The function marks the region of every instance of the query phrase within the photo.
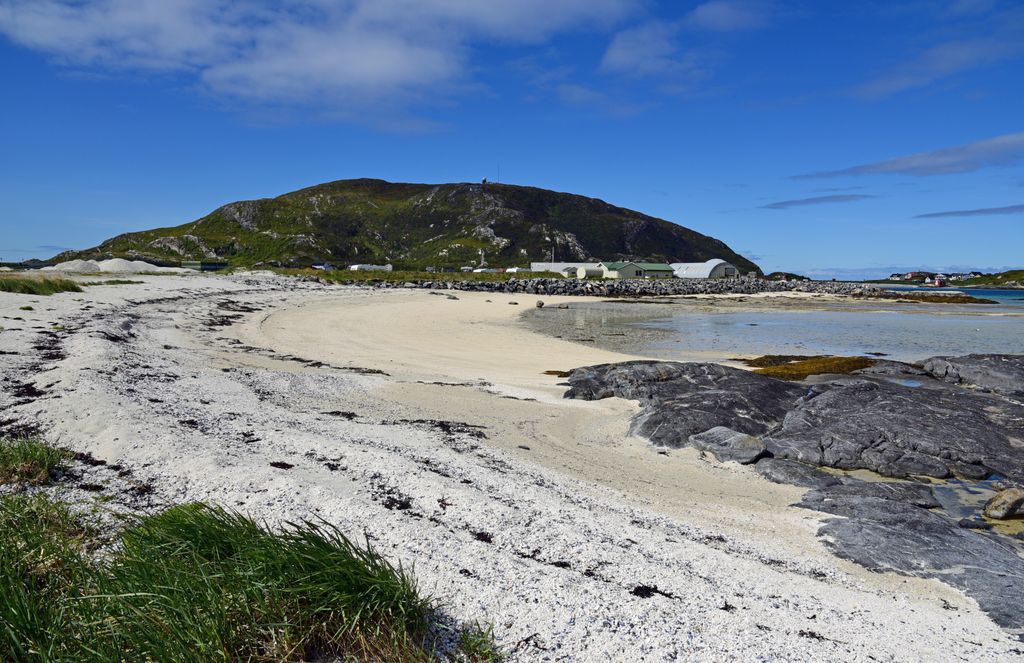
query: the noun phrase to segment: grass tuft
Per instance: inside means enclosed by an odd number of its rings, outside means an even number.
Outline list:
[[[71,455],[66,451],[52,448],[28,438],[18,438],[14,439],[0,439],[0,484],[23,483],[38,485],[47,483],[54,474],[64,467]]]
[[[492,625],[476,622],[461,631],[459,641],[459,649],[469,663],[497,663],[505,659],[504,654],[495,642]]]
[[[757,358],[768,364],[764,367],[756,369],[756,373],[786,380],[796,381],[805,379],[811,375],[824,374],[845,374],[872,366],[876,361],[866,357],[816,356],[772,365],[767,358]]]
[[[82,286],[101,286],[124,285],[145,283],[144,281],[123,279],[107,279],[109,280],[97,281],[90,281],[81,283]]]
[[[238,514],[202,504],[184,505],[142,520],[124,532],[121,544],[101,562],[87,553],[89,537],[62,505],[44,496],[9,495],[0,500],[0,659],[14,661],[68,660],[83,661],[295,661],[350,657],[362,661],[428,661],[431,656],[424,642],[432,602],[419,596],[412,577],[368,548],[353,543],[332,526],[320,523],[291,524],[280,533]]]
[[[0,280],[0,292],[9,292],[19,294],[26,294],[46,296],[61,292],[79,292],[83,291],[78,283],[69,279],[58,277],[12,276],[2,276]]]

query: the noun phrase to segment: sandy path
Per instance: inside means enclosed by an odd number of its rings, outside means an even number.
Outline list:
[[[377,549],[414,566],[422,587],[445,601],[452,619],[491,621],[516,660],[605,661],[676,660],[1011,660],[1018,645],[990,622],[971,601],[939,583],[871,574],[831,557],[814,535],[819,515],[787,507],[800,491],[765,482],[745,468],[702,460],[692,451],[661,456],[623,432],[635,405],[616,400],[588,403],[562,400],[559,379],[542,373],[623,357],[529,333],[516,322],[516,313],[536,299],[460,294],[458,301],[419,292],[332,288],[274,279],[144,277],[145,283],[47,298],[35,312],[17,311],[25,299],[0,293],[0,345],[3,379],[0,403],[6,419],[40,424],[49,439],[128,465],[151,482],[164,503],[205,498],[275,521],[320,516],[354,533],[365,532]],[[44,395],[19,398],[16,387],[29,382]],[[361,374],[357,368],[384,370],[389,375]]]

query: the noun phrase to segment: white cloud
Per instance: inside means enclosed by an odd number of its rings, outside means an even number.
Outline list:
[[[873,195],[861,194],[838,194],[780,201],[761,206],[762,209],[782,210],[797,207],[813,205],[852,202],[873,198]]]
[[[1023,50],[1021,43],[1013,39],[980,38],[972,40],[949,41],[930,47],[913,60],[899,67],[892,72],[868,82],[854,89],[856,95],[868,98],[879,98],[911,89],[926,86],[934,82],[959,73],[1005,60],[1020,54]]]
[[[652,23],[622,31],[614,36],[602,59],[601,68],[606,72],[641,76],[673,73],[691,68],[693,64],[679,54],[675,43],[678,27],[663,23]]]
[[[473,46],[484,41],[537,44],[558,32],[591,27],[606,29],[631,11],[638,0],[325,0],[254,0],[245,4],[231,0],[7,0],[0,5],[0,34],[23,46],[49,54],[59,63],[78,68],[184,73],[193,77],[215,95],[288,105],[316,103],[337,110],[355,111],[385,101],[398,104],[423,94],[437,94],[469,78]]]
[[[820,172],[797,176],[798,179],[877,174],[928,176],[972,172],[991,166],[1009,166],[1024,161],[1024,132],[1008,134],[953,147],[918,153],[877,162],[838,170]]]
[[[959,210],[936,212],[916,215],[914,218],[934,218],[967,217],[1020,214],[1024,214],[1024,204],[1019,204],[1001,207]]]
[[[767,26],[769,16],[769,8],[765,3],[739,0],[711,0],[700,5],[690,12],[686,19],[688,25],[695,28],[717,31],[733,31],[755,29]]]

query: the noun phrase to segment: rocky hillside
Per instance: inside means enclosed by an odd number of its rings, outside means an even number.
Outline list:
[[[549,259],[553,248],[556,261],[641,259],[671,262],[724,258],[748,272],[759,268],[720,241],[675,224],[590,198],[529,187],[500,184],[406,184],[364,179],[329,182],[273,198],[230,203],[195,221],[180,226],[123,234],[90,249],[63,253],[54,260],[122,258],[175,262],[182,260],[223,260],[235,265],[273,264],[302,266],[325,260],[337,263],[393,263],[398,268],[477,265],[481,249],[490,266],[511,266]]]

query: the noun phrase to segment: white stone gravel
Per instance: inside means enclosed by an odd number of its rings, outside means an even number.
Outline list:
[[[44,298],[0,294],[0,353],[1,378],[0,421],[38,422],[49,440],[132,468],[135,479],[149,481],[164,504],[206,499],[275,522],[302,518],[324,518],[413,568],[423,590],[439,599],[454,619],[489,621],[514,661],[1021,661],[1021,644],[998,629],[968,598],[939,588],[946,604],[900,586],[927,582],[893,577],[890,583],[868,584],[818,554],[797,555],[769,539],[739,539],[705,523],[684,522],[637,506],[618,492],[522,461],[468,430],[449,432],[429,423],[394,422],[374,397],[390,377],[315,366],[241,344],[226,331],[230,326],[324,293],[320,285],[271,278],[197,276],[143,278],[145,284],[91,289]],[[15,398],[12,389],[29,382],[47,393],[36,399]],[[41,342],[65,357],[41,359]],[[275,460],[293,465],[287,470],[269,466]],[[31,300],[36,311],[17,310]],[[353,418],[326,412],[354,411]]]

